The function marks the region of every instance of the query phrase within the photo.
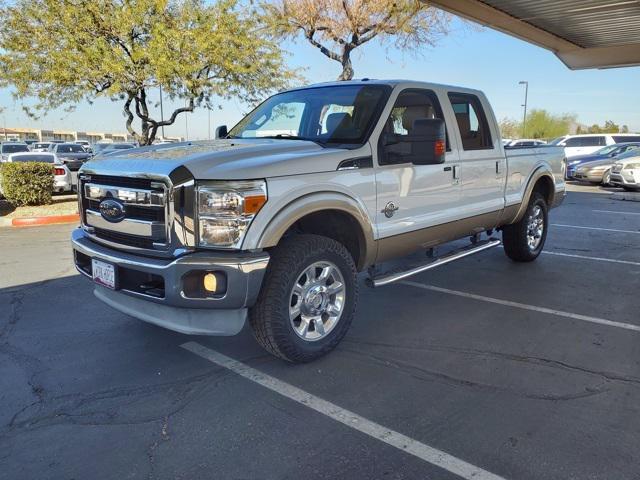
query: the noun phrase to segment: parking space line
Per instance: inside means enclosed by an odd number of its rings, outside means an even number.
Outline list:
[[[301,389],[263,373],[243,363],[226,356],[216,351],[205,347],[195,342],[187,342],[180,346],[185,349],[217,365],[227,369],[270,390],[326,416],[349,427],[429,463],[437,466],[467,480],[504,480],[503,478],[470,464],[447,453],[422,443],[367,419],[359,415],[313,395]]]
[[[581,229],[601,231],[604,231],[620,233],[625,233],[640,234],[640,231],[621,230],[596,227],[592,227],[578,226],[563,224],[551,224],[552,226],[570,228]]]
[[[614,263],[637,266],[640,266],[640,262],[636,262],[624,260],[611,259],[599,257],[586,256],[582,255],[564,253],[560,252],[548,251],[543,251],[542,254],[561,256],[575,258],[597,261],[607,262]]]
[[[611,321],[605,319],[578,314],[542,307],[510,301],[459,291],[411,281],[403,281],[399,283],[436,292],[448,294],[501,305],[558,316],[571,319],[618,328],[640,332],[640,326],[627,323]]]
[[[628,212],[618,211],[600,210],[593,210],[593,212],[603,213],[614,214],[633,215],[640,215],[640,213],[636,212]]]

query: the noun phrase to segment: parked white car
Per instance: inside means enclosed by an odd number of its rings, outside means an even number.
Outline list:
[[[59,161],[55,154],[47,152],[15,152],[7,155],[3,162],[7,163],[20,162],[31,162],[48,163],[52,164],[54,171],[54,175],[53,192],[60,193],[71,191],[73,187],[73,181],[72,174],[68,167]]]
[[[23,152],[29,152],[29,148],[27,144],[22,142],[2,142],[0,145],[0,162],[4,162],[8,161],[9,155],[14,153]]]
[[[74,142],[72,143],[74,143],[82,146],[86,152],[91,152],[92,150],[92,148],[90,142],[85,140],[78,140]]]
[[[626,152],[618,157],[611,170],[610,183],[615,186],[621,187],[628,191],[640,190],[640,153],[637,149],[632,151]]]
[[[585,155],[593,153],[605,146],[621,143],[634,142],[640,142],[640,134],[621,134],[594,134],[566,135],[555,139],[550,142],[550,145],[560,146],[565,148],[565,154],[568,159],[580,155]]]
[[[547,144],[547,142],[543,140],[537,139],[516,139],[518,140],[513,140],[509,142],[506,146],[515,148],[530,147],[542,146]]]
[[[31,151],[34,152],[47,152],[52,144],[51,142],[36,142],[30,146]]]

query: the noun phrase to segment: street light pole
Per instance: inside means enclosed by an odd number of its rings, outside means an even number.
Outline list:
[[[522,105],[524,108],[523,122],[522,133],[522,137],[525,138],[526,136],[526,126],[527,112],[528,92],[528,88],[529,82],[527,81],[520,81],[519,84],[521,85],[525,85],[525,96],[524,105]]]
[[[207,106],[208,116],[208,140],[211,140],[211,115],[210,108],[211,107]]]

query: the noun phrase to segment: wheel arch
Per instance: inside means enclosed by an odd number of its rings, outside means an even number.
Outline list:
[[[530,200],[535,191],[542,194],[546,201],[550,209],[553,204],[554,206],[556,192],[555,191],[554,175],[543,165],[535,170],[530,177],[524,192],[522,201],[515,215],[511,220],[506,222],[508,224],[516,223],[523,218]]]
[[[373,227],[364,209],[352,198],[344,194],[335,192],[318,192],[299,197],[280,209],[263,230],[257,241],[257,248],[266,249],[276,246],[284,236],[296,233],[309,233],[322,235],[333,239],[343,244],[350,252],[359,271],[374,263],[376,252],[376,243],[374,239]]]

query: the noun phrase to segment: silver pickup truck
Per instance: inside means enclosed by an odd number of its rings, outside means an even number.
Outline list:
[[[358,272],[368,272],[367,284],[378,287],[503,243],[506,255],[516,262],[532,261],[541,253],[548,230],[548,210],[559,205],[565,196],[563,148],[549,147],[504,150],[493,111],[481,91],[412,81],[376,81],[366,80],[323,84],[286,91],[270,97],[230,130],[220,126],[216,140],[130,149],[83,165],[79,180],[80,227],[71,234],[77,270],[95,283],[95,296],[117,310],[137,318],[182,333],[204,335],[235,335],[248,319],[258,342],[271,353],[292,362],[308,362],[332,350],[346,334],[355,313],[359,287]],[[421,250],[432,253],[420,265],[385,272],[385,262]],[[471,239],[469,245],[438,258],[433,247],[466,237]],[[491,236],[501,230],[503,242]]]

